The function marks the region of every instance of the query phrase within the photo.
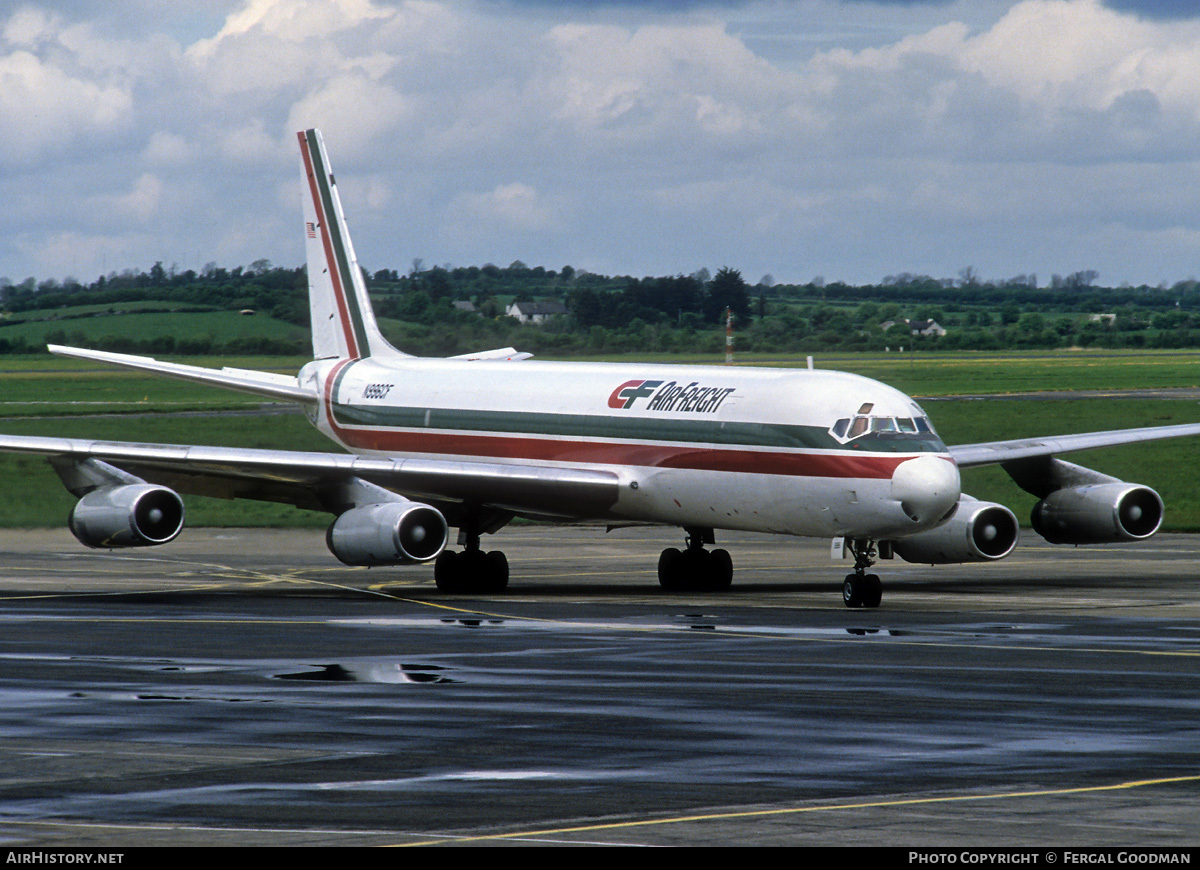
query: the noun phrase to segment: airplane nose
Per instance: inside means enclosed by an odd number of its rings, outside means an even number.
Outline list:
[[[959,472],[955,464],[940,456],[926,455],[903,461],[894,471],[892,477],[892,497],[901,503],[902,510],[917,524],[930,525],[945,516],[957,502],[961,493]]]

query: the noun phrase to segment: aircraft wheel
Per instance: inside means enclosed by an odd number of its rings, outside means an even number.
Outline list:
[[[852,608],[858,608],[863,606],[863,595],[862,584],[859,580],[858,576],[854,574],[850,574],[845,577],[843,585],[843,599],[846,606]]]
[[[509,568],[506,556],[502,551],[491,551],[486,554],[486,591],[497,592],[502,592],[506,590],[509,579]]]
[[[717,549],[712,551],[707,566],[707,571],[709,583],[708,587],[714,591],[724,591],[729,589],[732,583],[733,575],[733,565],[731,555],[725,549]]]
[[[683,554],[678,548],[667,548],[662,551],[658,563],[658,574],[660,585],[667,590],[676,591],[684,588],[684,580],[683,576],[684,562]]]
[[[665,589],[672,591],[692,590],[699,591],[720,591],[728,589],[732,583],[733,565],[729,553],[722,549],[711,551],[700,549],[689,549],[682,551],[675,548],[667,548],[661,553],[658,565],[659,584]]]
[[[435,559],[434,566],[435,584],[440,591],[454,593],[465,591],[462,587],[462,574],[459,563],[459,554],[453,551],[445,550]]]
[[[882,583],[879,575],[869,574],[864,577],[864,586],[862,606],[869,608],[876,608],[880,605],[882,596]]]
[[[500,551],[493,551],[486,554],[479,550],[470,550],[462,552],[443,551],[434,562],[435,582],[439,590],[450,594],[503,592],[508,586],[509,570],[506,555]]]
[[[709,588],[711,573],[711,562],[710,553],[703,549],[694,549],[690,548],[682,553],[681,588],[688,590],[703,591]]]

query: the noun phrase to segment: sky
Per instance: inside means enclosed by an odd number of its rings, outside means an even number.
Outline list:
[[[1190,0],[513,0],[123,0],[20,0],[0,6],[0,279],[82,280],[161,263],[177,270],[252,264],[301,265],[304,256],[296,130],[322,129],[361,264],[368,269],[523,263],[637,277],[736,268],[750,281],[872,283],[902,272],[954,279],[969,269],[984,279],[1097,271],[1101,285],[1170,283],[1200,277],[1200,4]]]

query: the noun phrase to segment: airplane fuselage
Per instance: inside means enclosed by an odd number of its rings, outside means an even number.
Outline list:
[[[748,530],[807,536],[904,537],[936,526],[959,499],[958,471],[918,405],[909,396],[876,381],[836,371],[637,364],[374,358],[312,362],[300,373],[300,384],[319,388],[322,400],[310,416],[324,433],[354,453],[608,470],[619,477],[619,498],[605,518],[682,526]]]

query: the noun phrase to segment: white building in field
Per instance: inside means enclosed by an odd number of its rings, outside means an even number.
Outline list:
[[[568,313],[566,306],[560,301],[555,300],[547,302],[515,302],[506,308],[506,314],[517,319],[523,323],[531,322],[537,324],[544,322],[547,318],[557,315],[564,315]]]
[[[884,332],[898,323],[904,323],[909,329],[912,335],[933,336],[942,336],[946,335],[946,329],[933,320],[910,320],[906,319],[901,321],[887,321],[879,325]]]

